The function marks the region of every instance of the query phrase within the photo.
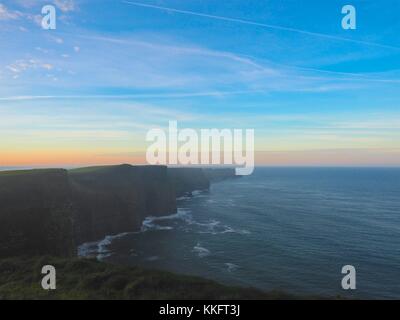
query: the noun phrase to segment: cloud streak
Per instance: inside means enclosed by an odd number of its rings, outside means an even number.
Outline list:
[[[11,11],[6,7],[2,4],[0,2],[0,21],[3,20],[15,20],[19,19],[22,15],[22,13],[18,11]]]
[[[64,13],[74,11],[76,8],[75,2],[72,0],[54,0],[54,4]]]
[[[241,19],[222,16],[217,15],[213,15],[184,10],[161,6],[146,4],[138,2],[122,1],[124,4],[147,8],[160,10],[201,17],[211,19],[242,24],[277,30],[282,31],[291,32],[304,35],[322,38],[331,40],[348,42],[352,43],[383,48],[396,50],[400,50],[400,47],[359,40],[351,39],[343,37],[320,33],[314,32],[293,28],[275,25],[261,23],[253,21]]]

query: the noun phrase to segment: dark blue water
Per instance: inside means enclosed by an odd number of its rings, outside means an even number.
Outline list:
[[[157,219],[147,219],[142,232],[107,239],[100,244],[104,259],[126,264],[139,265],[206,277],[230,284],[252,286],[268,290],[275,289],[301,294],[370,298],[400,298],[400,169],[334,168],[258,168],[252,176],[221,182],[213,185],[209,193],[201,193],[190,199],[179,200],[179,211],[178,215]],[[341,288],[342,266],[351,264],[357,269],[357,290],[349,292]]]

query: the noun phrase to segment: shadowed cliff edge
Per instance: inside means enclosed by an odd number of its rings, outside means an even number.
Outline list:
[[[78,245],[84,242],[99,240],[109,235],[140,230],[145,217],[169,215],[177,211],[176,198],[196,190],[207,190],[214,176],[217,180],[235,176],[234,170],[225,169],[223,174],[215,170],[196,168],[176,168],[170,169],[164,166],[133,166],[125,165],[90,167],[70,170],[58,169],[7,171],[0,173],[0,200],[2,205],[0,213],[0,257],[17,256],[23,254],[46,254],[68,256],[75,254]]]

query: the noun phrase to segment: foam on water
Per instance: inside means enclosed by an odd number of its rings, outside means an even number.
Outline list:
[[[197,253],[198,257],[203,258],[208,256],[212,253],[206,248],[202,247],[200,243],[197,244],[197,245],[193,247],[193,252]]]
[[[131,233],[123,233],[115,235],[110,235],[99,241],[84,243],[78,246],[78,257],[95,257],[100,260],[110,257],[113,253],[107,248],[112,244],[113,240],[122,238]]]
[[[227,271],[231,273],[236,271],[239,267],[238,265],[231,263],[225,263],[226,267],[227,267]]]

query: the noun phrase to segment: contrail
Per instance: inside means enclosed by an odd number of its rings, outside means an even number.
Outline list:
[[[264,91],[260,89],[256,89],[252,90],[223,91],[194,92],[182,93],[141,94],[113,95],[75,95],[43,96],[39,95],[35,96],[18,96],[0,97],[0,101],[22,101],[41,100],[74,99],[135,99],[133,98],[142,99],[172,98],[204,97],[213,97],[231,95],[236,95],[256,93],[263,93]]]
[[[261,23],[248,20],[227,17],[207,14],[184,10],[160,6],[128,1],[122,1],[123,3],[131,5],[136,6],[160,10],[195,16],[206,18],[243,24],[278,30],[297,33],[300,34],[317,37],[339,41],[343,41],[365,45],[379,47],[389,49],[400,50],[400,47],[370,42],[360,40],[356,40],[347,38],[320,33],[312,32],[304,30],[293,28]]]

